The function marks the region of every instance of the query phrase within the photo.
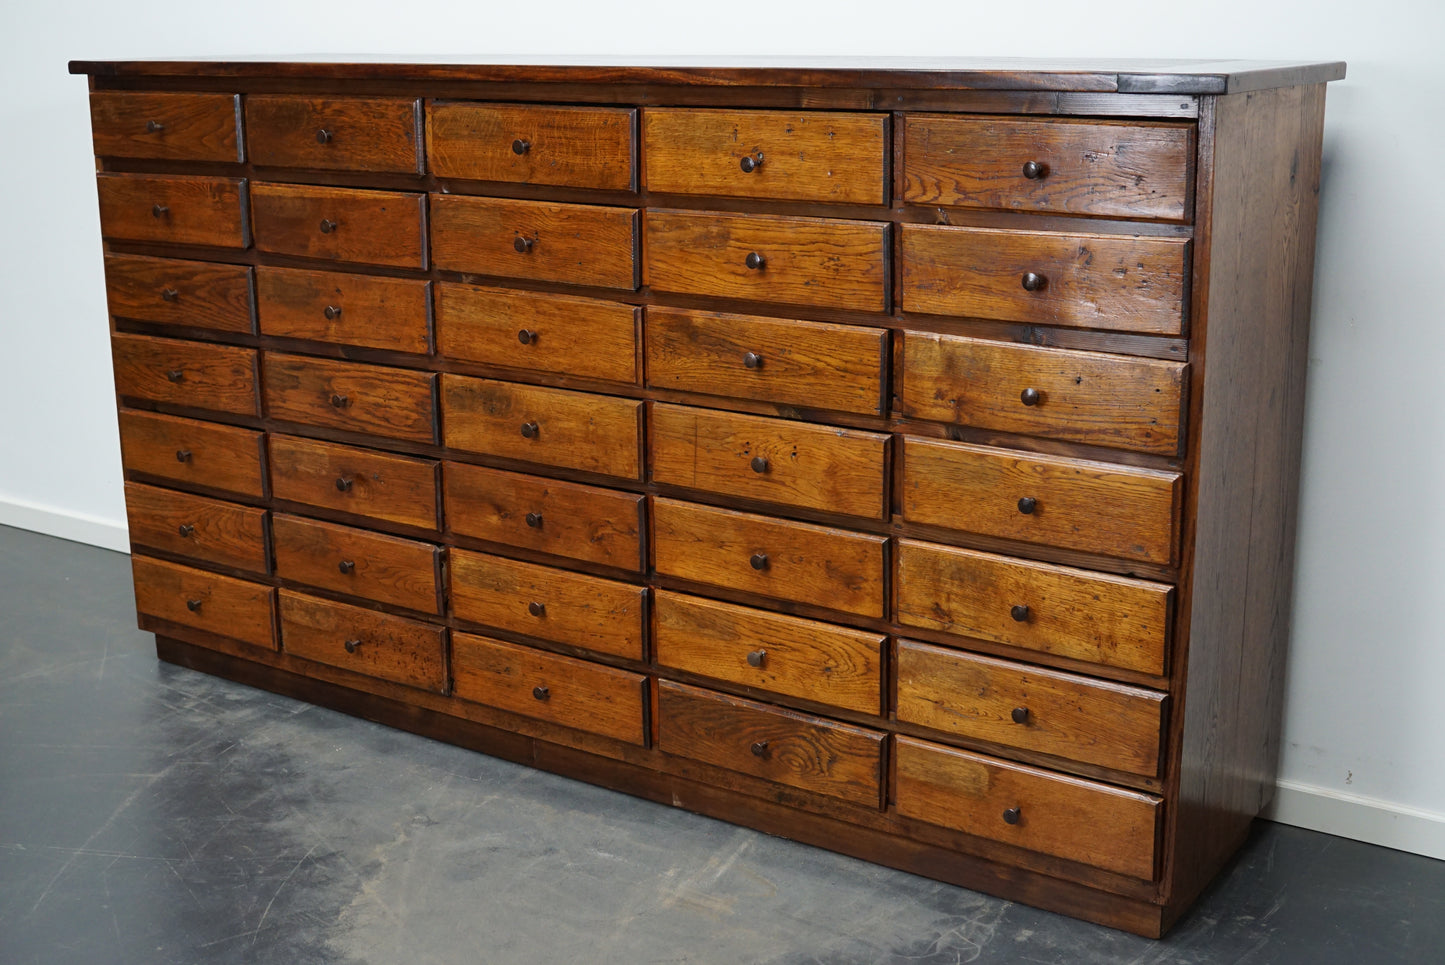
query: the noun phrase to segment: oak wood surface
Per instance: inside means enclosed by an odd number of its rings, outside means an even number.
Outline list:
[[[424,529],[435,529],[438,525],[438,462],[280,434],[271,432],[268,439],[272,488],[277,499],[387,520]]]
[[[283,579],[422,612],[441,613],[440,552],[436,545],[277,512],[271,521],[276,575]]]
[[[260,332],[269,335],[425,355],[431,347],[430,314],[430,283],[424,280],[381,277],[371,275],[262,266],[255,271]]]
[[[215,93],[127,92],[92,91],[90,95],[90,120],[95,155],[190,161],[238,162],[244,159],[239,129],[240,95]]]
[[[265,494],[266,470],[263,455],[266,434],[253,430],[149,412],[122,409],[119,414],[122,461],[126,471],[193,484],[259,498]]]
[[[249,645],[275,650],[276,638],[274,590],[269,586],[136,554],[131,558],[137,611],[141,614],[208,631]]]
[[[259,415],[256,350],[187,340],[118,333],[111,337],[116,392],[119,396],[242,415]]]
[[[254,165],[308,169],[408,173],[423,173],[425,166],[421,151],[421,103],[415,98],[383,97],[311,97],[284,95],[251,94],[245,98],[246,133],[251,160]]]
[[[434,99],[427,108],[427,150],[430,169],[437,177],[613,190],[633,190],[636,180],[634,141],[637,111],[625,108],[454,102]]]
[[[97,176],[102,236],[111,239],[245,249],[250,243],[247,183],[244,179],[185,175],[153,176],[101,172]]]
[[[105,269],[108,309],[111,316],[161,324],[245,334],[254,334],[256,323],[250,266],[132,255],[106,254]]]
[[[264,574],[269,572],[268,555],[267,510],[133,482],[126,482],[125,493],[129,538],[133,547],[143,547],[188,557],[222,566]]]
[[[282,588],[279,595],[282,650],[301,659],[321,662],[409,686],[445,694],[447,686],[445,629],[431,624],[316,597]]]
[[[269,418],[367,433],[377,436],[428,443],[436,441],[436,375],[407,369],[328,360],[266,351],[262,360],[265,408]]]
[[[258,182],[252,184],[251,194],[257,249],[263,252],[332,261],[420,269],[428,268],[425,194],[415,193]]]

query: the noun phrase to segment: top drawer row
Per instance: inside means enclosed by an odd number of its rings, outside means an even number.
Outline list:
[[[90,103],[97,156],[223,162],[250,161],[258,166],[405,174],[433,173],[436,177],[621,191],[636,191],[639,166],[649,190],[656,193],[858,204],[888,203],[888,115],[883,113],[649,108],[641,112],[641,166],[638,161],[638,110],[630,108],[430,101],[415,98],[246,95],[203,93],[94,92]],[[1195,128],[1188,122],[1117,121],[908,113],[902,118],[902,199],[905,203],[1183,221],[1189,217]]]

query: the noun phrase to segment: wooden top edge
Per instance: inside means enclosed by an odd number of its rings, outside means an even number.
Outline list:
[[[1223,60],[1066,60],[939,58],[742,58],[538,59],[525,63],[450,58],[412,59],[309,56],[292,61],[223,58],[190,60],[104,61],[70,61],[69,72],[99,77],[170,78],[189,76],[248,79],[496,82],[500,83],[641,84],[700,87],[884,88],[927,90],[1005,90],[1179,94],[1219,94],[1276,87],[1323,83],[1345,77],[1345,63]]]

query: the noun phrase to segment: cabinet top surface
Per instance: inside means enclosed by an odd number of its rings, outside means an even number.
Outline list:
[[[118,60],[72,60],[69,72],[107,78],[165,78],[200,77],[253,79],[412,81],[584,84],[643,84],[700,87],[785,87],[888,88],[923,90],[1020,90],[1082,92],[1214,94],[1327,82],[1345,77],[1344,62],[1217,60],[1129,60],[989,58],[831,57],[583,57],[529,58],[527,62],[450,56],[396,58],[354,55],[307,55],[288,61],[251,58],[122,61]]]

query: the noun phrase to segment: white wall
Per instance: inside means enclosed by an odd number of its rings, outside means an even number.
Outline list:
[[[451,54],[464,50],[520,59],[527,54],[795,54],[1043,56],[1240,57],[1349,60],[1349,78],[1329,89],[1293,642],[1279,818],[1445,858],[1445,700],[1440,696],[1445,675],[1445,441],[1437,384],[1445,366],[1442,310],[1442,85],[1439,79],[1445,5],[1436,0],[1214,0],[1198,4],[1054,0],[970,5],[953,0],[698,2],[599,3],[594,0],[501,3],[257,0],[239,6],[188,0],[6,2],[0,9],[0,473],[0,521],[112,546],[125,546],[84,78],[66,76],[66,60],[227,54],[296,57],[307,51]]]

